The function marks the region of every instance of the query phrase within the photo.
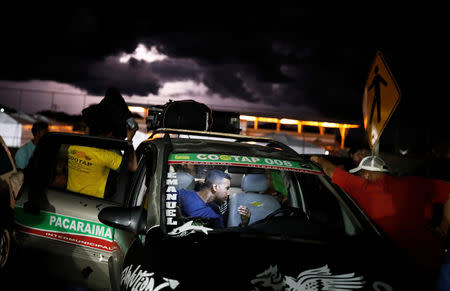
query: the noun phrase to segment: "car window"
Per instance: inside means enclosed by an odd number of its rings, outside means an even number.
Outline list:
[[[356,230],[355,226],[350,222],[350,218],[344,204],[338,200],[337,195],[326,181],[324,182],[322,177],[318,175],[306,175],[296,174],[302,196],[309,216],[314,220],[337,229],[343,230],[349,234],[354,234]]]
[[[147,171],[147,169],[145,166],[145,162],[142,162],[139,166],[135,178],[134,185],[134,189],[132,190],[130,203],[132,207],[137,206],[142,206],[147,209],[149,195],[148,191],[149,185],[149,181],[148,177],[151,176]]]
[[[124,195],[118,187],[120,183],[127,183],[131,175],[128,171],[124,158],[124,152],[116,149],[101,148],[69,144],[61,144],[57,153],[51,176],[50,187],[57,189],[121,203]]]
[[[144,172],[142,179],[142,183],[140,183],[138,189],[136,202],[134,206],[141,206],[146,199],[148,186],[147,187],[146,179],[146,175]],[[144,208],[146,208],[146,203],[144,203]]]
[[[191,221],[218,231],[238,229],[238,231],[245,231],[278,235],[305,236],[331,238],[335,235],[351,236],[359,233],[362,227],[336,191],[323,176],[322,172],[312,164],[299,161],[276,159],[264,157],[194,153],[176,153],[169,156],[169,171],[167,175],[167,188],[165,200],[166,225],[173,229]],[[231,179],[228,198],[225,202],[215,201],[206,205],[211,207],[223,220],[223,229],[215,224],[210,224],[210,220],[216,216],[208,214],[191,216],[192,213],[205,213],[192,211],[192,207],[203,207],[196,194],[204,185],[206,174],[211,169],[219,170],[229,174]],[[245,228],[239,227],[241,219],[237,209],[241,204],[246,206],[251,210],[250,224]],[[185,200],[185,196],[191,197]]]
[[[133,178],[132,184],[130,190],[130,198],[129,205],[132,207],[139,206],[143,206],[144,209],[148,209],[148,205],[150,194],[148,190],[150,186],[150,182],[155,173],[156,165],[155,159],[156,157],[156,149],[150,145],[138,147],[136,151],[136,156],[138,160],[138,168]]]
[[[13,166],[9,158],[9,156],[5,149],[1,146],[0,147],[0,175],[4,174],[13,170]]]

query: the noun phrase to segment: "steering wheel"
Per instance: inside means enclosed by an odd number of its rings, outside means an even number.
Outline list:
[[[279,214],[283,214],[283,216],[287,216],[300,215],[300,214],[304,215],[304,214],[299,208],[288,206],[284,207],[282,207],[277,209],[265,217],[264,220],[268,220],[274,217]]]

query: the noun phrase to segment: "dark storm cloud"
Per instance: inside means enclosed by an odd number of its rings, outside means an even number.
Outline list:
[[[74,84],[81,88],[85,89],[94,94],[103,95],[106,87],[115,86],[120,89],[123,94],[131,96],[146,96],[150,94],[157,95],[160,88],[166,82],[171,82],[191,80],[197,83],[201,81],[202,70],[194,61],[187,59],[166,59],[149,63],[145,61],[138,60],[132,57],[127,63],[118,63],[118,57],[109,57],[104,60],[90,65],[88,69],[89,75],[84,80],[75,80]]]
[[[171,57],[178,58],[190,58],[194,59],[202,66],[221,66],[239,64],[247,68],[252,68],[252,72],[256,78],[262,81],[273,82],[287,82],[291,80],[281,73],[279,68],[280,58],[276,52],[272,49],[272,33],[250,32],[243,33],[241,32],[217,31],[213,33],[173,33],[162,35],[155,35],[149,44],[156,44],[159,51]],[[235,67],[229,66],[231,69],[236,68],[241,69],[237,66]]]
[[[108,58],[103,61],[100,61],[90,65],[87,78],[80,80],[74,80],[74,84],[83,89],[85,89],[92,94],[99,95],[104,95],[106,91],[106,88],[113,86],[120,88],[122,94],[129,95],[140,95],[157,94],[160,87],[160,85],[156,77],[148,69],[148,64],[131,58],[128,64],[117,64],[117,59]]]
[[[172,59],[168,58],[161,61],[156,61],[149,64],[147,62],[148,71],[153,74],[158,76],[158,78],[161,82],[166,81],[175,81],[192,80],[197,82],[201,81],[202,68],[194,61],[191,59]]]
[[[244,81],[242,77],[242,66],[238,65],[227,65],[223,65],[218,67],[209,67],[206,71],[206,73],[203,79],[204,84],[208,87],[211,93],[216,93],[220,95],[225,98],[238,96],[242,99],[248,101],[256,101],[254,96],[245,86]]]
[[[226,98],[234,97],[253,102],[262,102],[273,105],[304,106],[317,109],[325,115],[350,120],[360,120],[362,95],[370,65],[378,49],[382,49],[402,89],[410,95],[412,82],[409,64],[418,35],[416,30],[408,24],[399,20],[400,25],[392,26],[390,20],[402,15],[390,10],[390,15],[379,14],[371,7],[363,7],[361,14],[352,9],[339,11],[321,9],[312,14],[309,10],[293,5],[272,5],[260,4],[235,7],[222,7],[213,10],[185,5],[176,12],[170,7],[133,8],[128,6],[112,7],[75,8],[29,9],[8,12],[0,21],[2,44],[1,53],[5,57],[0,60],[0,80],[52,80],[74,85],[95,95],[103,95],[107,87],[113,85],[119,87],[125,95],[145,96],[155,94],[168,81],[192,81],[205,84],[210,92]],[[149,48],[155,46],[159,52],[170,57],[164,60],[148,63],[134,59],[125,64],[117,62],[117,57],[123,52],[132,53],[140,42]],[[205,29],[209,32],[167,32],[191,29]]]

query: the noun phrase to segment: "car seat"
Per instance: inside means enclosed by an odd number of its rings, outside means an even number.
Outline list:
[[[176,175],[178,183],[175,187],[178,190],[183,189],[190,190],[194,190],[195,185],[195,181],[194,177],[190,174],[186,172],[182,171],[178,171],[177,173],[176,171]]]
[[[230,177],[231,177],[230,190],[230,198],[234,196],[237,193],[242,192],[241,185],[242,180],[243,176],[243,173],[229,173]]]
[[[242,183],[241,187],[243,192],[237,193],[232,197],[230,199],[228,222],[227,226],[229,227],[238,226],[241,222],[240,214],[237,210],[240,205],[246,206],[251,210],[250,224],[264,218],[277,209],[281,207],[279,202],[275,198],[268,194],[263,194],[268,188],[269,183],[265,174],[245,174],[242,179]]]

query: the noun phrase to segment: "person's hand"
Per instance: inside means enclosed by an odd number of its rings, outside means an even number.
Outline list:
[[[249,222],[251,215],[251,213],[247,206],[241,205],[238,207],[238,211],[241,217],[241,225],[243,226],[247,226]]]
[[[337,166],[332,163],[326,159],[322,157],[314,155],[310,157],[310,159],[313,163],[314,162],[320,166],[323,170],[325,174],[331,178],[332,178],[335,170],[336,170]]]
[[[319,156],[316,156],[314,155],[310,157],[310,160],[318,164],[319,164],[319,158],[320,160]]]
[[[138,129],[138,127],[137,127],[133,129],[130,129],[127,125],[127,139],[128,141],[132,141],[132,137],[133,138],[135,134]]]

